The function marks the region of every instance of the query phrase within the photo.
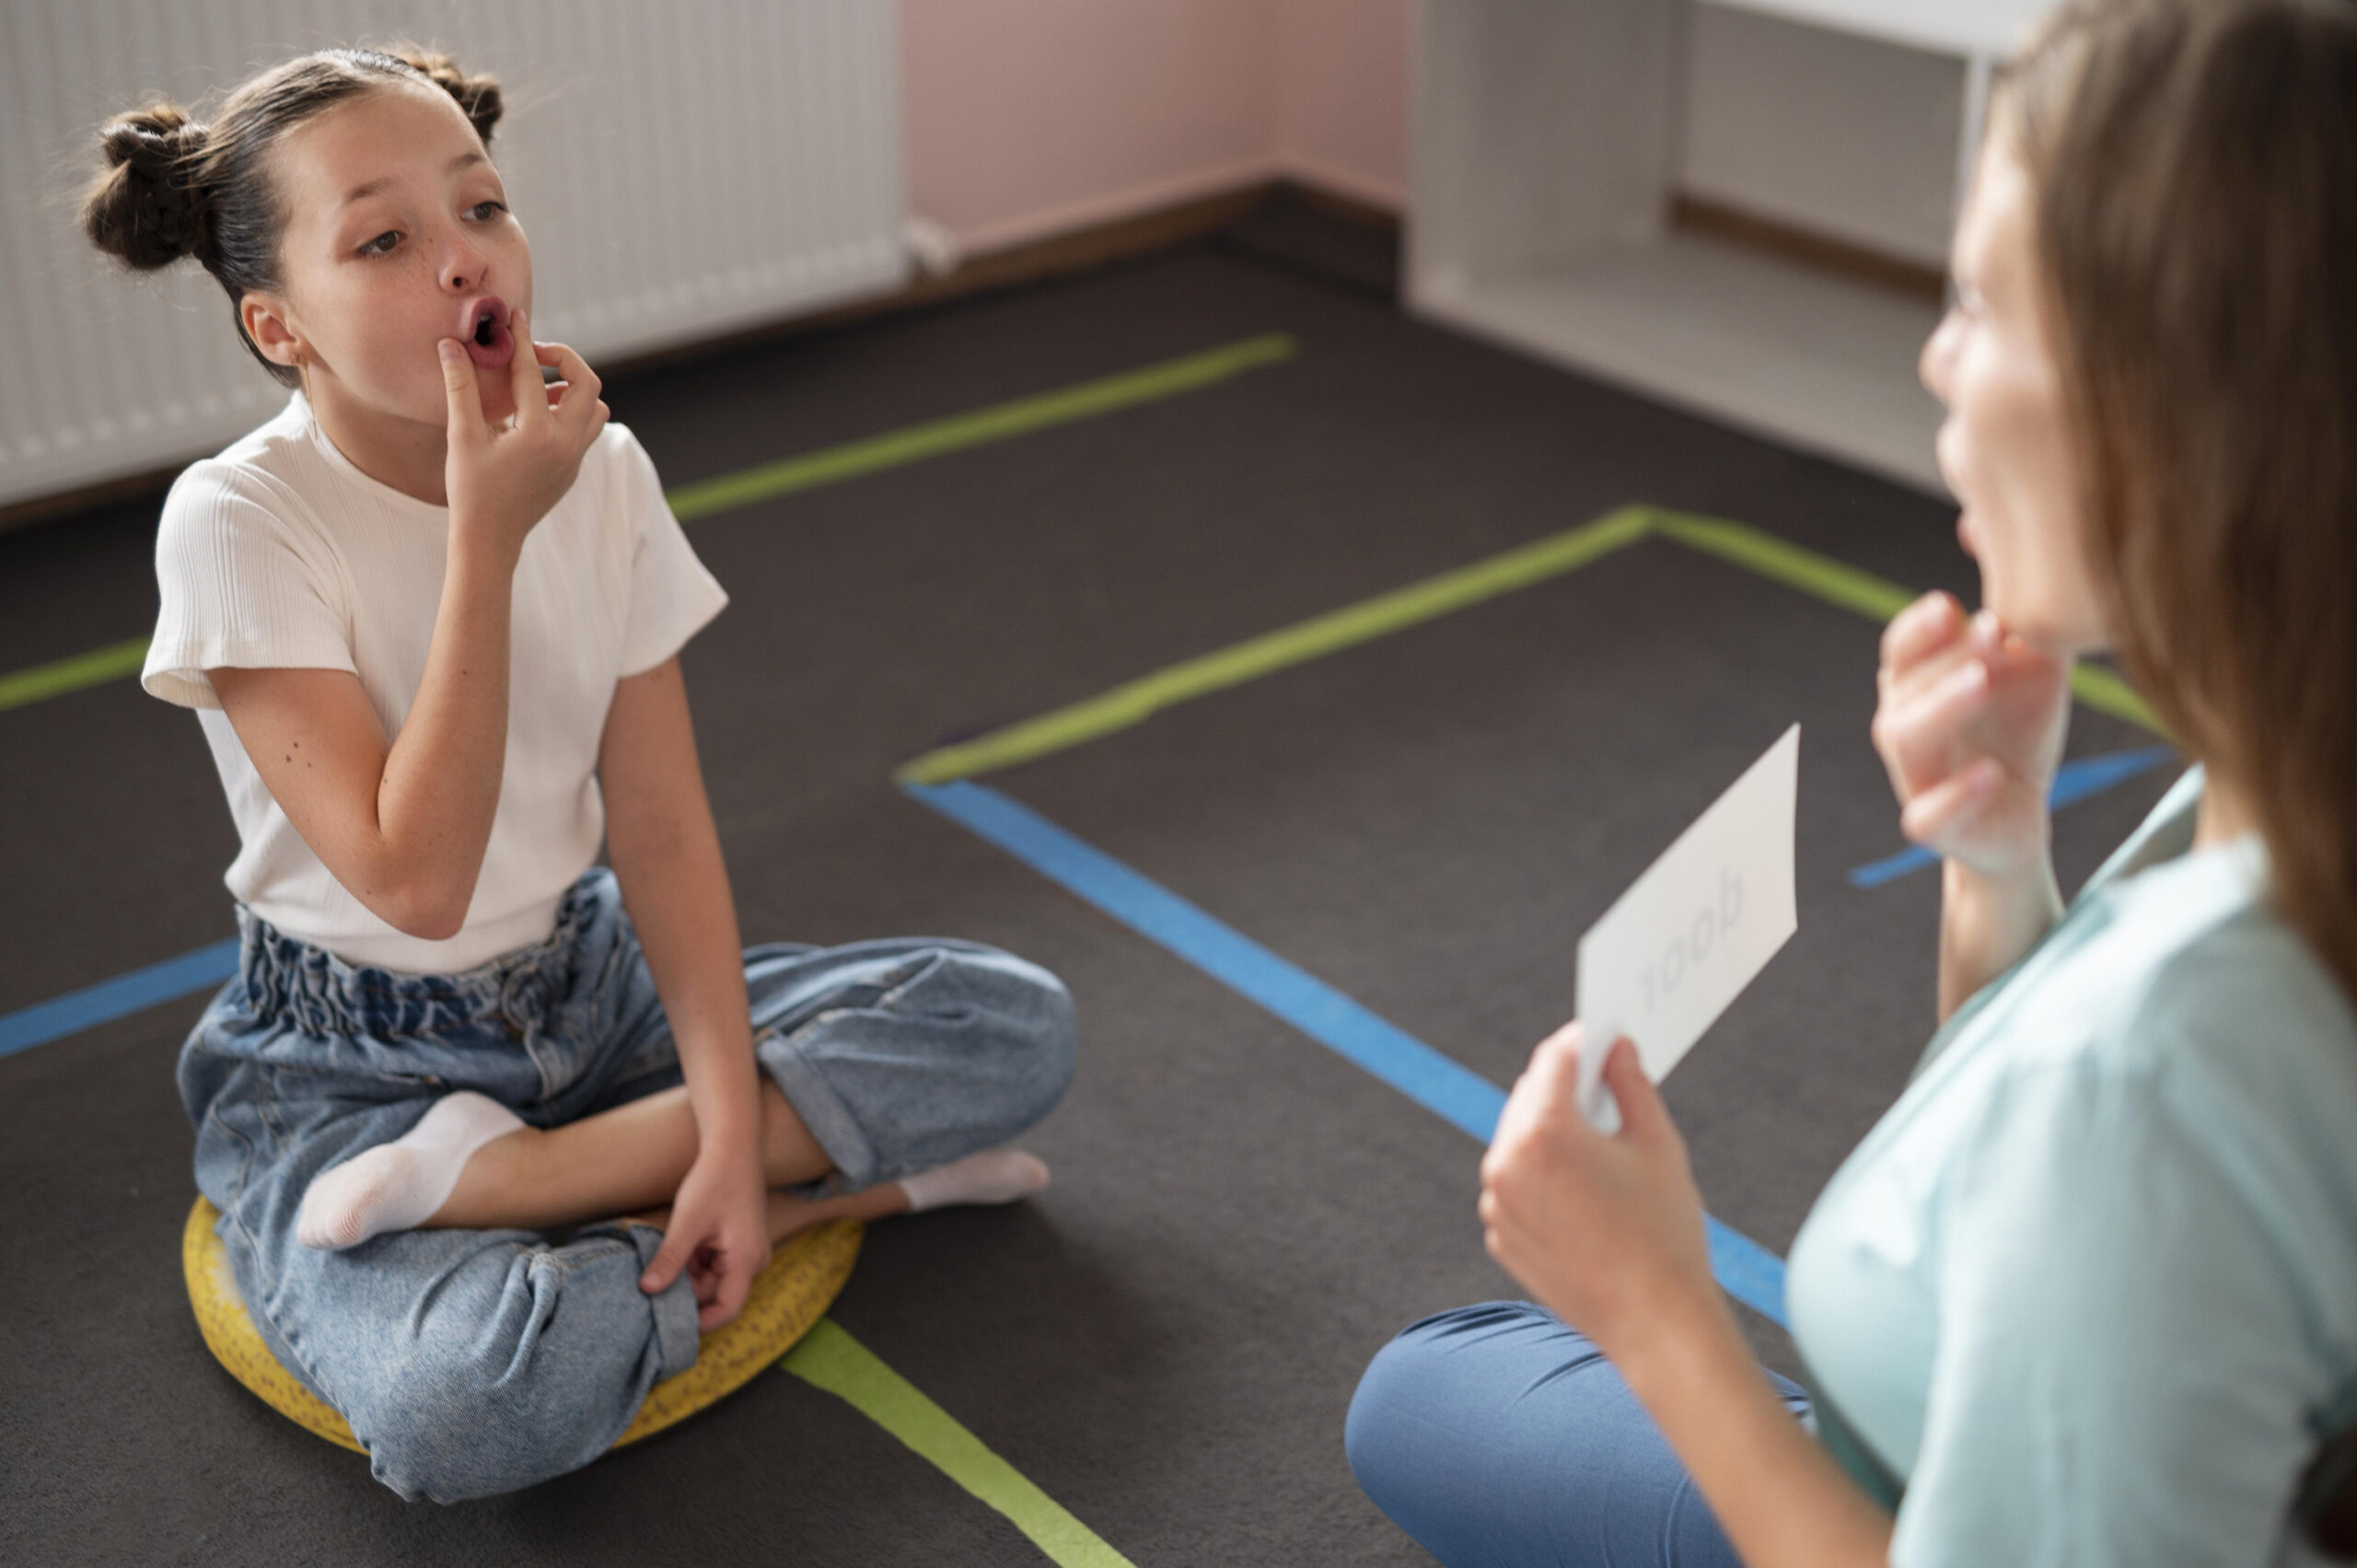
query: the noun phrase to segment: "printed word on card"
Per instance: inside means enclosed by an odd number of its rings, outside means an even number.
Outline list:
[[[1579,1090],[1582,1110],[1601,1132],[1618,1131],[1620,1112],[1600,1075],[1603,1059],[1617,1038],[1631,1038],[1648,1077],[1659,1083],[1796,930],[1794,839],[1799,728],[1795,724],[1665,852],[1581,939],[1577,956],[1577,1014],[1583,1024]]]

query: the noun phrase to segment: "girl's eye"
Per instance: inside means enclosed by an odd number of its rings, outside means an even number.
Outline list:
[[[357,247],[357,253],[363,255],[379,255],[389,253],[400,238],[398,231],[387,231]]]
[[[486,221],[491,217],[507,210],[505,203],[495,199],[488,199],[469,209],[470,215]]]

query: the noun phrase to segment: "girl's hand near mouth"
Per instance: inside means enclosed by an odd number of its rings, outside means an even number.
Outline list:
[[[530,530],[574,483],[581,460],[606,424],[610,411],[598,396],[600,381],[575,352],[561,344],[536,344],[528,337],[526,313],[517,310],[509,324],[517,346],[506,367],[516,413],[495,426],[483,413],[473,363],[460,340],[447,337],[439,343],[447,411],[445,481],[454,543],[481,543],[512,568]],[[557,366],[563,379],[544,388],[540,368],[543,363]]]

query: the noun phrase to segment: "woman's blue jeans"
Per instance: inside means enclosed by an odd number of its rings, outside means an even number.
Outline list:
[[[645,1225],[601,1222],[571,1231],[424,1229],[384,1235],[342,1253],[304,1249],[293,1233],[304,1191],[322,1170],[410,1131],[438,1097],[464,1088],[492,1097],[537,1127],[561,1125],[681,1083],[682,1072],[647,966],[610,872],[591,870],[569,892],[548,940],[459,975],[405,975],[353,967],[241,912],[242,961],[182,1048],[179,1085],[197,1132],[196,1183],[223,1214],[217,1227],[255,1326],[285,1366],[348,1420],[380,1481],[405,1497],[451,1501],[508,1492],[588,1463],[626,1427],[653,1383],[694,1364],[699,1311],[686,1275],[654,1297],[637,1288],[661,1235]],[[744,955],[758,1060],[835,1164],[834,1186],[857,1190],[1006,1142],[1048,1113],[1067,1087],[1075,1057],[1072,1004],[1062,983],[1039,967],[974,943],[901,938],[823,948],[772,944]]]
[[[1541,1308],[1523,1302],[1499,1302],[1451,1310],[1413,1323],[1378,1353],[1364,1376],[1346,1419],[1345,1442],[1352,1469],[1364,1491],[1395,1522],[1449,1568],[1738,1568],[1741,1562],[1657,1427],[1610,1363],[1584,1337]],[[1796,1385],[1770,1374],[1790,1408],[1805,1415],[1807,1398]]]

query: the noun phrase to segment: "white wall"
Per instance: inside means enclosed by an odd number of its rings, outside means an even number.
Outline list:
[[[95,129],[109,114],[162,93],[204,111],[261,64],[327,44],[412,36],[444,44],[466,64],[501,75],[509,106],[492,147],[533,242],[539,325],[599,360],[633,354],[893,289],[904,276],[901,149],[892,14],[871,0],[79,0],[0,5],[0,505],[170,465],[218,447],[284,404],[287,393],[248,359],[218,286],[188,261],[157,278],[124,277],[80,237],[75,194],[99,166]]]

